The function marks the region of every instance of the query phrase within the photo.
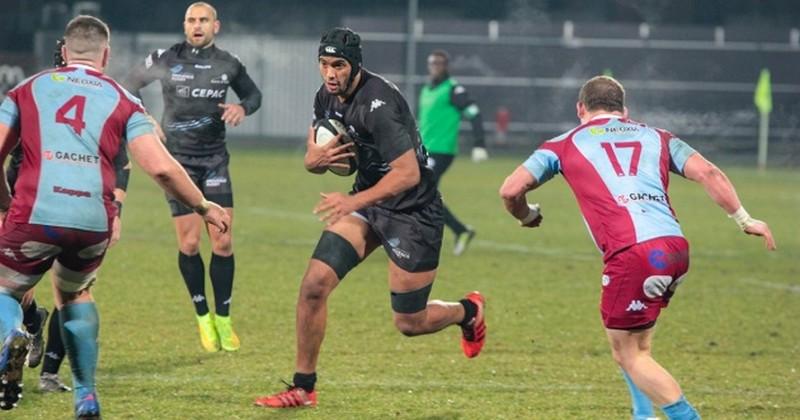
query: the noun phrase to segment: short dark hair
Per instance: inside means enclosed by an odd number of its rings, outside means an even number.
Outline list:
[[[93,16],[85,15],[79,15],[68,22],[64,34],[65,45],[69,51],[77,55],[100,53],[108,45],[110,37],[110,28],[101,20]]]
[[[446,64],[449,63],[450,57],[446,50],[441,49],[437,49],[430,52],[429,57],[431,56],[435,56],[443,58]]]
[[[583,104],[588,111],[603,110],[613,112],[624,112],[625,102],[625,90],[621,83],[609,76],[597,76],[588,80],[582,87],[579,94],[579,102]]]

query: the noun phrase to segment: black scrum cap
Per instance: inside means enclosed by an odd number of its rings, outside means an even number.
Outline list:
[[[355,72],[361,67],[362,59],[360,36],[349,28],[340,27],[336,27],[325,32],[322,36],[318,51],[318,56],[331,56],[343,58],[352,66]]]

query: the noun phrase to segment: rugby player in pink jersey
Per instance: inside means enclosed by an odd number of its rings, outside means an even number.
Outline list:
[[[672,133],[627,119],[624,87],[612,77],[598,76],[586,82],[581,89],[576,107],[581,125],[544,143],[506,179],[500,190],[506,209],[524,227],[538,227],[542,220],[537,205],[528,205],[526,194],[560,173],[573,191],[591,236],[602,254],[605,265],[602,276],[601,314],[614,359],[621,368],[632,398],[634,419],[655,418],[653,403],[658,404],[669,419],[700,419],[699,414],[685,398],[678,383],[651,355],[651,344],[656,320],[684,278],[689,266],[689,251],[668,196],[669,171],[701,184],[711,199],[721,207],[745,233],[763,237],[767,248],[774,251],[775,243],[767,223],[751,218],[743,207],[732,184],[722,171]]]

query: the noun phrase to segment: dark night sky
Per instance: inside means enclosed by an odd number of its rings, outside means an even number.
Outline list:
[[[571,20],[578,22],[646,22],[654,24],[753,25],[788,27],[800,27],[800,2],[791,0],[595,0],[590,2],[577,0],[419,0],[419,17],[424,18],[489,19],[527,21],[532,23]],[[227,31],[244,32],[266,32],[281,35],[317,35],[318,29],[338,24],[343,16],[385,16],[402,17],[406,15],[407,0],[342,0],[335,2],[327,0],[222,0],[211,3],[216,6]],[[113,30],[163,32],[179,31],[183,13],[190,1],[138,0],[133,1],[97,0],[101,7],[101,17],[107,21]],[[0,14],[0,49],[21,51],[29,48],[31,34],[38,28],[46,26],[61,30],[66,17],[53,19],[49,25],[42,21],[42,9],[47,4],[63,4],[68,11],[76,1],[14,0],[0,0],[4,13]]]

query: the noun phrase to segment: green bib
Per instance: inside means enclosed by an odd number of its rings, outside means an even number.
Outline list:
[[[423,143],[429,153],[444,154],[450,154],[454,155],[458,153],[458,138],[461,115],[460,111],[451,103],[451,91],[456,82],[451,77],[433,88],[428,85],[423,87],[419,97],[419,127]]]

